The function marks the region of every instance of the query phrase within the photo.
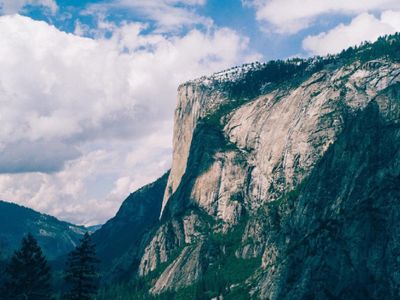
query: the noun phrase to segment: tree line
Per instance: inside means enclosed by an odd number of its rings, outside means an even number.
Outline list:
[[[74,300],[88,300],[95,299],[98,288],[99,277],[97,267],[99,261],[96,256],[96,251],[95,246],[91,239],[90,235],[86,233],[74,250],[69,253],[63,273],[64,287],[63,292],[55,291],[52,285],[52,272],[48,262],[36,240],[31,233],[27,235],[22,239],[20,248],[16,250],[6,265],[3,274],[3,281],[0,291],[0,299],[15,300],[48,300],[53,299]]]

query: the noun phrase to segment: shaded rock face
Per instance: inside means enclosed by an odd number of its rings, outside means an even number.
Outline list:
[[[174,123],[175,125],[173,139],[173,159],[171,173],[168,179],[167,187],[164,195],[161,214],[170,197],[172,196],[178,187],[185,172],[194,131],[197,125],[199,119],[203,117],[215,109],[224,99],[223,94],[216,90],[209,90],[206,86],[200,85],[185,84],[180,86],[178,93],[178,105],[175,112]]]
[[[399,252],[400,148],[400,64],[387,58],[381,58],[362,62],[356,59],[344,63],[332,64],[282,84],[263,87],[261,95],[243,101],[232,98],[221,83],[201,80],[190,82],[180,87],[175,122],[173,163],[163,200],[160,225],[145,248],[139,267],[139,275],[144,277],[156,270],[160,270],[153,282],[151,293],[156,294],[200,283],[205,286],[204,278],[217,266],[222,266],[218,272],[230,274],[219,294],[233,295],[235,289],[246,291],[248,297],[267,299],[392,299],[400,297]],[[232,275],[230,263],[235,264],[235,259],[239,262],[260,262],[245,278]],[[234,258],[225,259],[233,250]],[[235,245],[229,242],[230,237],[235,240]]]
[[[331,298],[340,299],[395,299],[399,297],[400,288],[399,283],[399,233],[400,165],[400,139],[399,98],[400,86],[390,88],[368,105],[366,109],[356,117],[348,116],[343,131],[314,169],[306,181],[297,198],[279,211],[281,228],[273,231],[272,235],[285,235],[285,239],[276,238],[272,249],[266,249],[263,258],[263,267],[266,272],[259,280],[258,288],[263,298],[276,299],[310,298],[321,299]],[[389,109],[388,102],[393,102]]]

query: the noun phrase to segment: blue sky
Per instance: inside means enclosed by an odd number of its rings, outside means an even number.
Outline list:
[[[207,0],[203,5],[195,6],[191,6],[190,10],[194,11],[198,14],[210,18],[213,22],[213,27],[225,27],[233,29],[240,34],[249,38],[249,47],[262,54],[263,60],[279,59],[283,59],[294,56],[308,56],[308,53],[302,47],[302,42],[307,35],[314,35],[326,31],[336,26],[341,23],[347,24],[351,21],[352,16],[339,14],[325,15],[323,20],[317,21],[314,25],[293,34],[280,34],[272,31],[267,33],[265,29],[256,19],[256,9],[250,5],[244,5],[243,0]],[[76,0],[69,1],[65,0],[56,2],[58,7],[57,13],[53,14],[49,13],[48,9],[43,9],[43,6],[29,5],[24,8],[23,14],[37,20],[43,20],[55,26],[60,30],[73,33],[75,29],[77,21],[95,30],[98,18],[97,13],[87,13],[86,10],[94,5],[106,5],[112,3],[112,1],[90,1],[84,0],[80,1]],[[148,17],[133,9],[129,9],[123,6],[108,7],[105,15],[106,20],[120,24],[123,22],[144,22],[154,29],[157,25],[157,21]],[[181,28],[179,34],[184,34],[189,30],[195,27],[202,29],[202,25],[196,24],[193,26]],[[183,3],[178,3],[178,7],[185,7]],[[377,12],[371,11],[371,15]],[[94,37],[89,34],[86,35]]]
[[[0,0],[0,123],[0,199],[15,202],[75,223],[84,224],[101,223],[113,216],[123,200],[129,193],[160,176],[171,167],[173,116],[176,103],[176,88],[182,82],[254,60],[282,59],[295,56],[304,57],[338,52],[349,46],[400,30],[400,2],[396,0],[141,0],[80,1],[75,0]]]

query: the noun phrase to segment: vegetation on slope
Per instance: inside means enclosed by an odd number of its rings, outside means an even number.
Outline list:
[[[28,233],[31,233],[38,241],[43,248],[43,252],[49,259],[53,259],[65,254],[72,249],[87,230],[82,226],[78,226],[65,222],[59,220],[54,217],[40,213],[28,208],[20,206],[16,204],[0,201],[0,218],[2,221],[0,224],[0,250],[4,256],[9,256],[19,245],[21,238]]]
[[[266,63],[255,63],[232,69],[238,74],[244,68],[243,74],[239,74],[232,79],[228,76],[211,77],[212,83],[214,87],[224,92],[230,100],[236,101],[241,100],[243,101],[252,99],[276,88],[283,84],[289,87],[297,84],[314,73],[326,69],[336,69],[352,63],[356,61],[363,63],[383,58],[392,61],[400,62],[400,33],[395,33],[397,34],[380,37],[375,43],[365,42],[359,46],[347,48],[337,55],[320,56],[304,59],[297,58],[285,60],[280,60],[270,61]]]

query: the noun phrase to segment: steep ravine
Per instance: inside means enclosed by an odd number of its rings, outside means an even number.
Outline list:
[[[113,283],[127,280],[133,276],[137,271],[139,264],[143,249],[148,242],[153,232],[157,227],[159,223],[158,219],[160,210],[169,172],[168,172],[154,182],[143,187],[131,194],[125,199],[116,216],[109,220],[98,230],[93,235],[93,241],[96,243],[98,256],[101,262],[102,277],[103,283]]]

